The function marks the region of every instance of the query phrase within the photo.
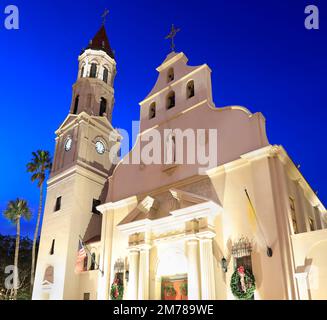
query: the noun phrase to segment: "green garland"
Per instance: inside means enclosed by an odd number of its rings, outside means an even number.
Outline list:
[[[166,293],[167,296],[176,296],[177,293],[176,290],[175,290],[173,285],[169,284],[167,285],[166,285],[164,289]]]
[[[185,282],[181,284],[179,288],[181,293],[182,293],[183,296],[187,296],[188,294],[188,284]]]
[[[111,300],[121,300],[123,299],[124,289],[123,285],[122,285],[118,282],[120,281],[114,280],[113,284],[111,285],[110,294]]]
[[[241,300],[251,300],[253,297],[254,292],[256,288],[255,282],[255,278],[251,271],[243,269],[244,275],[244,280],[246,288],[246,289],[245,293],[242,289],[240,272],[239,267],[233,274],[231,278],[231,281],[230,285],[231,289],[232,292],[235,297]]]

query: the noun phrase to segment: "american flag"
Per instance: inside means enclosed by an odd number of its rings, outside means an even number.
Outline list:
[[[83,242],[79,239],[78,250],[77,261],[76,259],[75,273],[80,273],[84,271],[84,260],[87,256],[87,254],[85,250]]]

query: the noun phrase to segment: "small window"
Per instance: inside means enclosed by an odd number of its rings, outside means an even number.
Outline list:
[[[74,106],[73,114],[77,114],[79,102],[79,96],[80,95],[76,96]]]
[[[187,84],[187,99],[189,99],[193,97],[194,97],[195,93],[194,86],[194,81],[192,80],[193,81],[189,81]]]
[[[176,163],[176,139],[174,135],[170,135],[167,137],[166,146],[165,144],[166,149],[165,158],[165,164],[172,164]]]
[[[84,65],[81,69],[80,78],[83,78],[84,76],[84,72],[85,68]]]
[[[172,68],[171,67],[168,71],[167,77],[167,81],[170,82],[174,80],[174,69]]]
[[[290,203],[291,217],[292,221],[293,229],[294,234],[297,234],[298,233],[298,229],[296,215],[295,207],[295,203],[294,199],[290,197],[289,199]]]
[[[51,247],[50,251],[50,255],[53,255],[54,254],[55,244],[55,238],[54,240],[53,238]]]
[[[90,270],[95,270],[96,264],[96,260],[95,262],[96,256],[96,254],[94,253],[92,253],[91,258],[91,263]]]
[[[150,105],[149,114],[149,119],[151,119],[155,118],[156,114],[156,103],[154,102]]]
[[[107,100],[105,98],[101,98],[100,103],[100,110],[99,115],[101,116],[105,115],[103,114],[106,113],[107,104]]]
[[[59,211],[61,208],[61,201],[62,197],[61,196],[57,198],[56,201],[55,207],[55,211]]]
[[[90,293],[84,293],[83,296],[83,300],[90,300]]]
[[[176,146],[176,139],[174,135],[172,137],[172,144],[173,148],[172,153],[173,151],[172,157],[173,163],[176,163],[176,151],[177,153]]]
[[[108,83],[108,73],[109,75],[108,69],[104,67],[103,76],[103,81],[106,83]]]
[[[95,208],[101,204],[101,201],[96,199],[93,199],[92,208],[92,213],[97,214],[102,214]]]
[[[48,266],[45,271],[44,276],[44,281],[46,281],[53,284],[54,282],[54,267],[52,266]]]
[[[167,97],[167,109],[170,109],[174,107],[175,105],[175,94],[174,92],[170,92]]]
[[[313,217],[309,216],[309,221],[310,231],[315,231],[315,228],[314,221]]]
[[[97,65],[96,63],[92,63],[91,66],[90,73],[90,77],[92,78],[96,78],[97,69]]]

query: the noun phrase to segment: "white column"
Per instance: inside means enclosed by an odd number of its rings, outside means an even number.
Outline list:
[[[306,272],[303,272],[299,273],[295,273],[295,276],[297,280],[299,297],[300,300],[309,300],[308,287],[308,273]]]
[[[212,238],[205,238],[200,240],[200,254],[201,276],[201,292],[202,300],[215,300],[215,289],[214,266],[213,251],[212,242]]]
[[[199,279],[200,273],[199,274],[198,255],[198,240],[194,239],[187,241],[187,245],[188,267],[188,299],[191,300],[199,300],[200,298],[200,283]]]
[[[131,300],[137,300],[138,296],[138,283],[139,255],[139,251],[135,249],[131,249],[129,253],[129,273],[128,294],[128,299]]]
[[[110,230],[112,229],[113,219],[113,215],[108,211],[103,213],[102,220],[101,243],[101,247],[99,267],[102,272],[98,271],[98,281],[97,300],[108,300],[109,298],[110,285],[111,267],[111,251],[107,248],[111,248],[112,238]]]
[[[148,300],[149,298],[149,252],[150,248],[149,246],[145,246],[140,250],[139,271],[138,292],[138,299],[141,300]]]

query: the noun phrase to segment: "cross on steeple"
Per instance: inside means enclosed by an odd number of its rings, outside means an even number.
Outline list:
[[[106,8],[104,12],[101,16],[103,20],[102,22],[104,26],[105,25],[107,17],[109,14],[109,10],[107,9]]]
[[[171,48],[172,52],[174,52],[175,46],[174,39],[179,31],[180,31],[180,28],[175,29],[174,24],[172,24],[170,33],[164,38],[167,39],[171,39]]]

